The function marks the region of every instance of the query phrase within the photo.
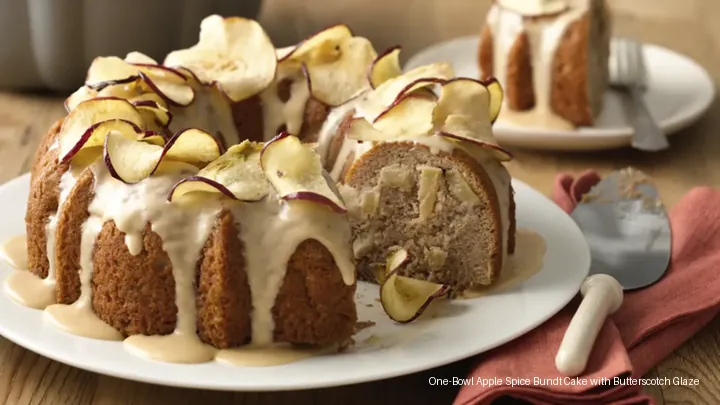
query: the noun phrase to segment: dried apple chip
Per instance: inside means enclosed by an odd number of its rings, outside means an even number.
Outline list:
[[[117,125],[119,131],[129,131],[128,126],[136,133],[142,132],[146,128],[142,117],[135,107],[127,101],[119,98],[94,98],[80,103],[68,114],[62,125],[58,136],[59,144],[59,159],[64,162],[68,161],[82,148],[103,145],[105,133],[99,136],[97,125],[105,121],[111,121],[115,123],[105,125]]]
[[[334,212],[343,213],[347,211],[344,203],[334,190],[335,186],[326,174],[321,162],[320,156],[309,146],[303,143],[296,137],[283,132],[265,144],[260,155],[260,162],[265,175],[280,197],[286,200],[304,200],[314,202],[329,208]]]
[[[449,291],[449,286],[403,276],[398,275],[399,270],[408,262],[407,252],[402,248],[389,256],[387,264],[386,277],[380,288],[380,299],[383,309],[391,319],[399,323],[410,323],[422,315],[432,302],[439,298],[446,296]]]
[[[184,179],[174,186],[167,200],[172,201],[189,193],[199,192],[212,193],[220,193],[230,198],[248,202],[259,201],[267,196],[271,188],[260,165],[260,155],[262,144],[247,141],[229,148],[227,152],[201,170],[194,176]]]

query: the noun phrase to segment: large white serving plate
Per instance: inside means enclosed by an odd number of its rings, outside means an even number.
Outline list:
[[[644,52],[648,77],[648,87],[644,97],[650,113],[664,132],[670,135],[693,124],[707,111],[715,97],[715,85],[707,71],[692,59],[668,49],[645,43]],[[498,120],[493,127],[495,137],[501,145],[535,149],[576,151],[587,150],[601,150],[629,146],[633,132],[626,115],[622,95],[609,89],[605,96],[605,109],[596,126],[580,128],[572,131],[552,130],[537,127],[522,127]],[[475,78],[479,77],[479,69],[477,65],[477,51],[480,38],[476,35],[456,38],[427,47],[409,58],[404,68],[408,70],[426,64],[443,61],[451,63],[457,75]]]
[[[313,358],[286,365],[263,368],[242,368],[214,362],[194,365],[169,364],[151,361],[129,354],[120,342],[94,340],[67,334],[44,322],[43,312],[16,305],[3,291],[0,295],[0,334],[26,348],[55,360],[87,370],[127,379],[172,386],[241,391],[270,391],[334,386],[383,379],[424,370],[456,361],[492,349],[533,329],[555,314],[572,299],[589,270],[590,259],[589,250],[581,233],[571,218],[548,199],[522,182],[514,181],[517,203],[517,219],[519,227],[534,229],[546,239],[547,250],[542,271],[512,290],[472,300],[456,301],[435,307],[435,316],[426,316],[411,324],[402,326],[388,320],[377,300],[378,287],[363,283],[358,286],[357,300],[360,321],[375,321],[376,325],[361,332],[354,338],[358,342],[349,352]],[[24,216],[30,176],[26,175],[0,186],[0,242],[25,232]],[[14,269],[0,262],[0,280],[4,280]]]

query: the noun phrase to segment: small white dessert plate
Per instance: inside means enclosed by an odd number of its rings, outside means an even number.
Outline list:
[[[543,268],[529,279],[512,289],[479,298],[444,303],[434,316],[421,317],[416,322],[402,326],[390,321],[377,301],[378,287],[363,283],[359,283],[357,297],[359,321],[374,321],[376,325],[363,330],[355,336],[356,344],[346,353],[315,357],[280,366],[248,368],[228,365],[216,362],[186,365],[150,361],[128,353],[120,342],[94,340],[64,333],[44,321],[43,312],[21,306],[12,301],[4,291],[0,292],[0,334],[23,347],[60,362],[91,371],[126,379],[171,386],[238,391],[275,391],[336,386],[384,379],[425,370],[463,359],[491,349],[520,336],[536,327],[562,309],[576,294],[589,269],[590,261],[589,249],[579,229],[571,218],[548,199],[525,184],[515,180],[518,227],[533,229],[544,237],[547,247]],[[0,187],[0,242],[25,232],[24,216],[30,176],[25,175]],[[4,281],[14,270],[0,261],[0,280]]]
[[[645,44],[644,49],[648,78],[648,89],[644,96],[650,113],[656,120],[660,128],[669,135],[687,127],[699,119],[708,109],[715,97],[715,86],[708,72],[694,61],[683,55],[659,46]],[[508,146],[537,149],[577,151],[610,149],[629,146],[633,131],[623,110],[622,96],[609,89],[605,96],[605,109],[596,127],[584,127],[569,131],[550,130],[541,128],[516,126],[499,120],[494,124],[494,134],[499,143]],[[404,68],[408,70],[421,65],[442,61],[451,63],[459,76],[478,78],[480,73],[477,64],[477,52],[479,39],[477,35],[457,38],[428,47],[409,58]]]

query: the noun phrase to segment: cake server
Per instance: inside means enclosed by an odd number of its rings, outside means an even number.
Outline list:
[[[607,316],[617,311],[623,300],[623,291],[639,289],[653,284],[665,274],[669,264],[671,249],[671,230],[668,218],[656,189],[642,172],[629,168],[611,173],[590,191],[571,214],[586,238],[591,254],[591,265],[588,278],[582,284],[580,290],[583,299],[568,328],[560,345],[555,361],[558,371],[567,376],[577,376],[583,372],[596,338]]]

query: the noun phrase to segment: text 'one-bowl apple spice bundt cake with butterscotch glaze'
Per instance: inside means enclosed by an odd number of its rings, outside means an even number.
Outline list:
[[[366,38],[355,36],[346,25],[333,26],[292,47],[277,50],[257,21],[211,16],[203,20],[197,45],[170,53],[162,64],[136,51],[122,57],[98,57],[91,63],[85,85],[66,100],[68,115],[49,131],[39,148],[31,172],[31,188],[26,219],[29,274],[37,280],[31,306],[45,310],[48,319],[69,332],[100,339],[124,339],[128,347],[158,359],[179,362],[207,361],[232,348],[274,345],[346,345],[356,329],[355,278],[381,285],[381,300],[386,313],[397,322],[413,321],[432,300],[494,283],[514,245],[514,205],[510,177],[502,162],[511,156],[494,142],[491,126],[503,100],[499,83],[456,77],[448,64],[438,63],[401,73],[397,47],[378,54]]]
[[[595,125],[603,110],[604,96],[608,86],[609,72],[608,66],[611,31],[610,17],[605,0],[496,0],[489,11],[480,35],[478,61],[482,77],[493,76],[499,80],[506,92],[505,101],[501,115],[501,120],[523,125],[564,129]]]

